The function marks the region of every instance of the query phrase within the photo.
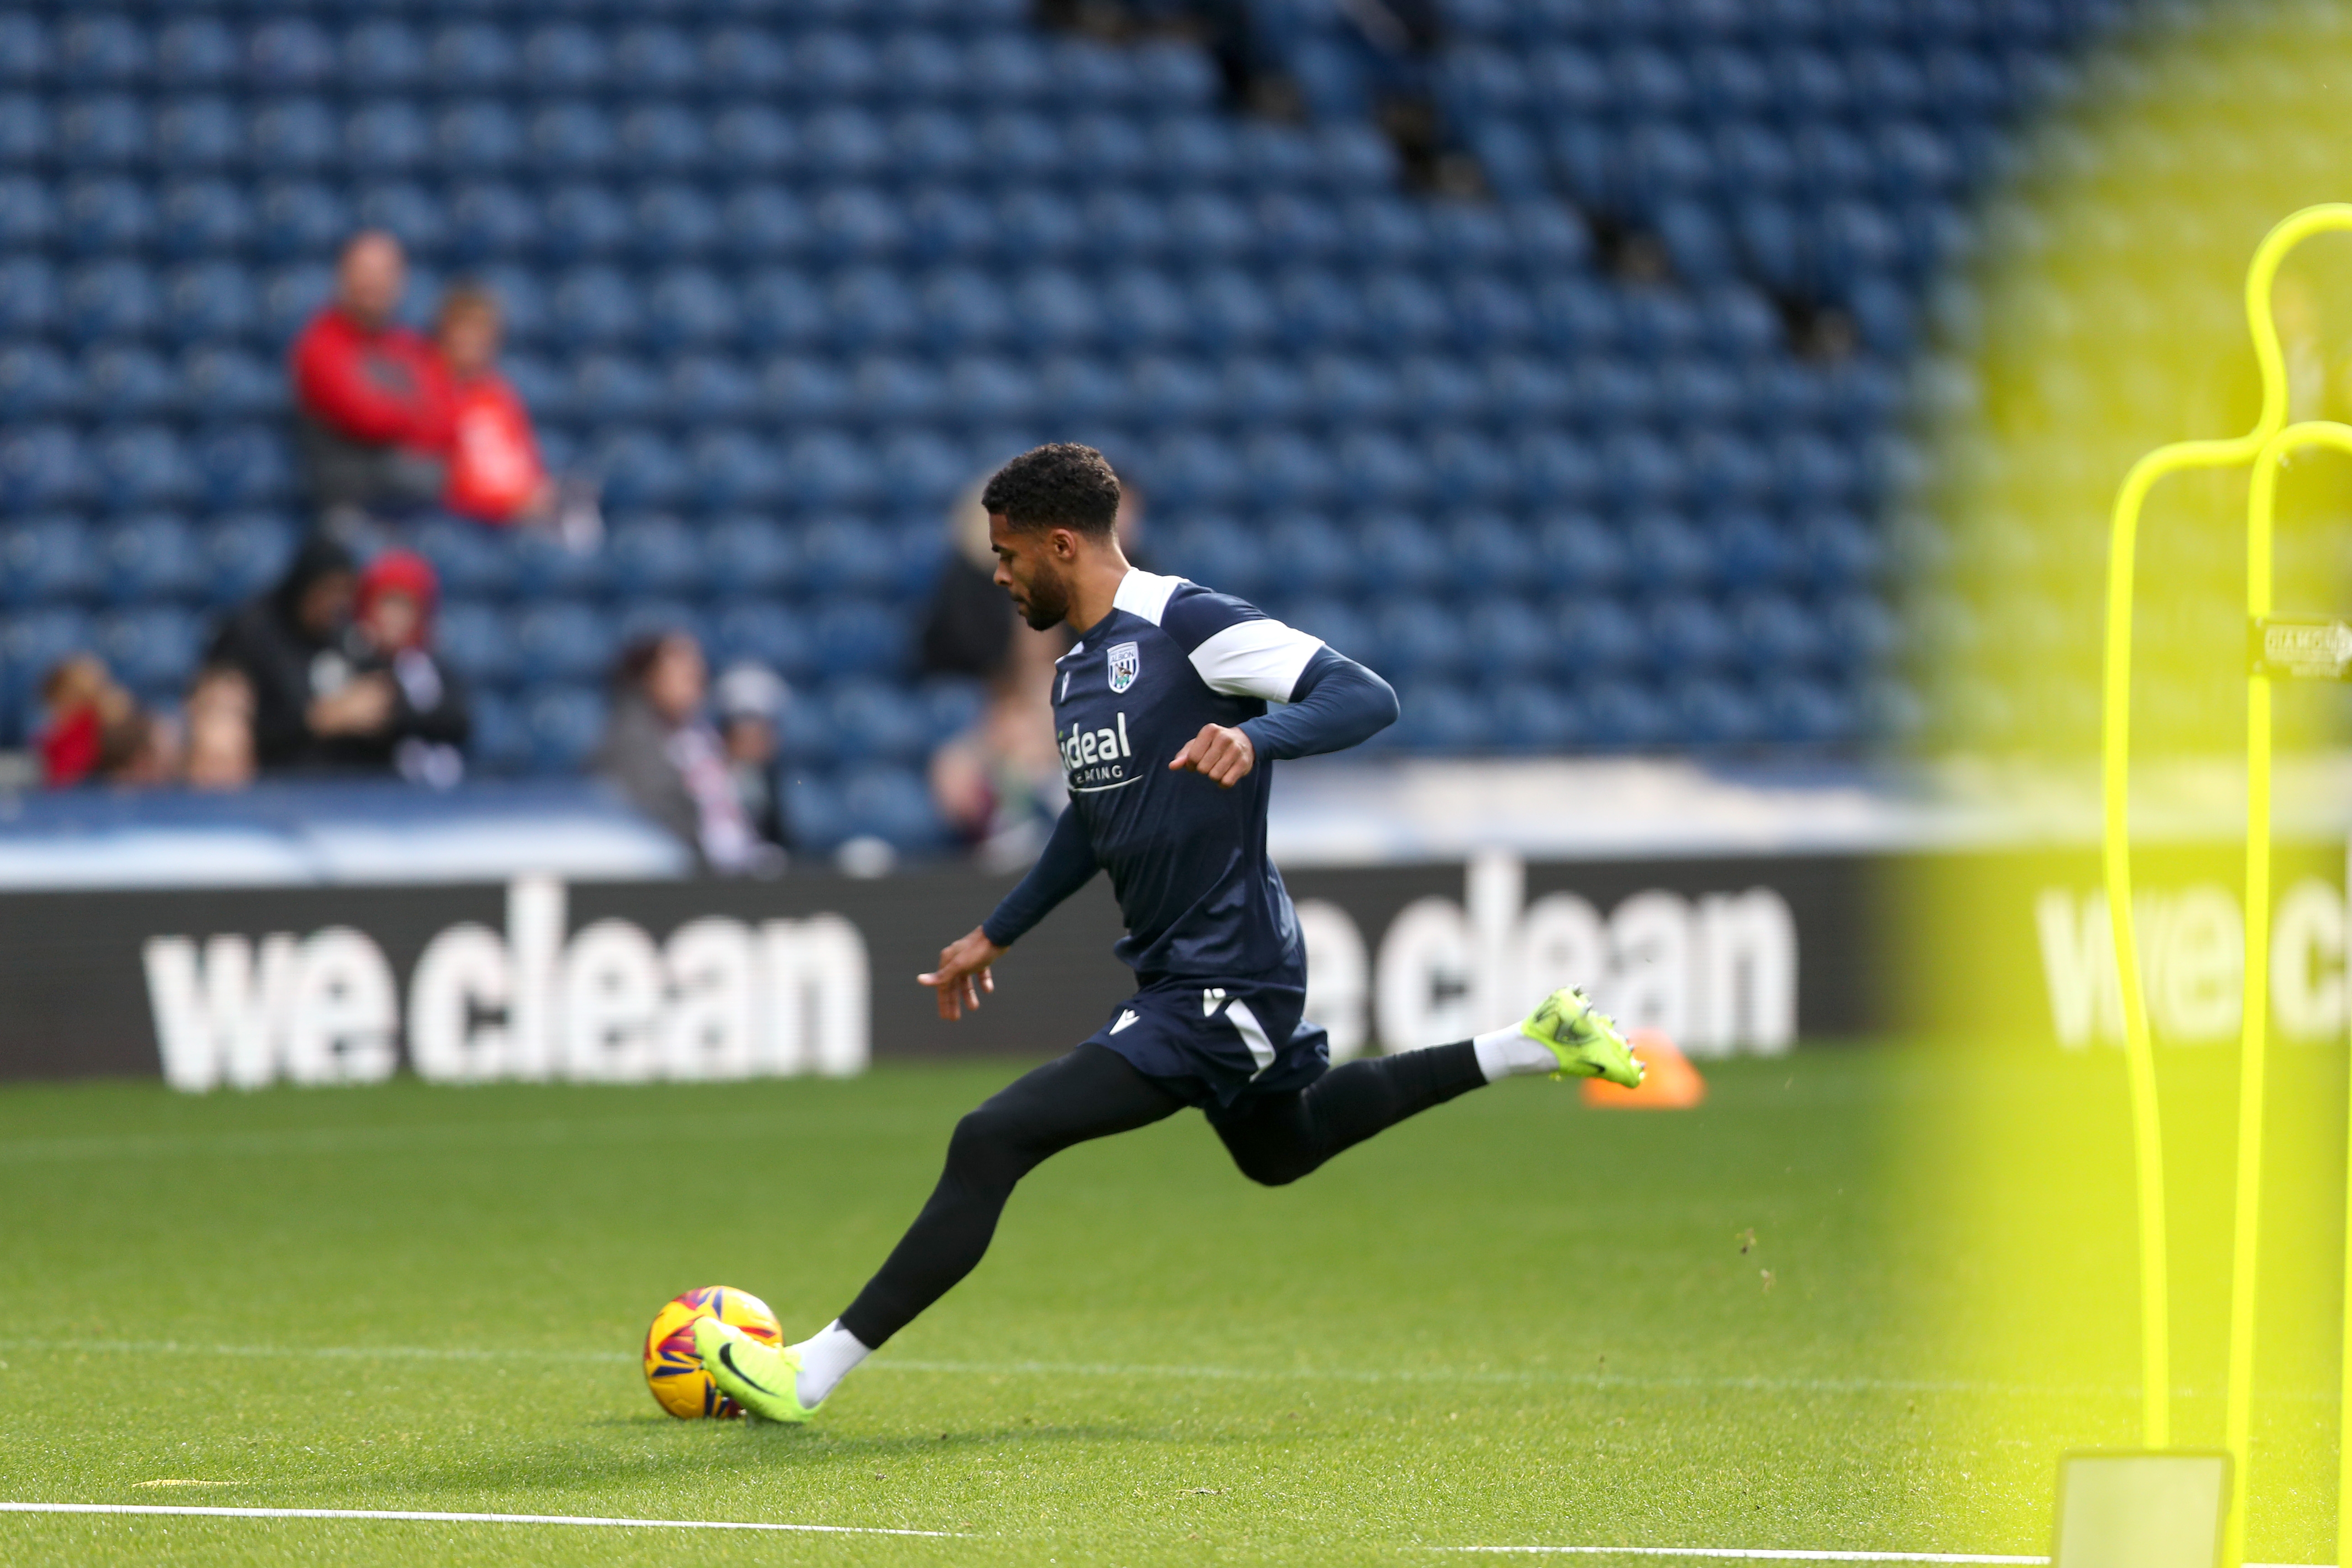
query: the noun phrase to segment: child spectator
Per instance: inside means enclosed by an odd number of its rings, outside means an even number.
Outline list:
[[[778,780],[781,743],[779,721],[789,695],[783,680],[763,665],[747,662],[730,666],[716,685],[721,741],[739,800],[753,831],[765,841],[782,847],[789,844]]]
[[[44,783],[50,788],[67,788],[87,780],[98,768],[107,727],[119,723],[135,708],[130,695],[116,685],[105,664],[93,654],[75,654],[58,663],[44,676],[39,694],[49,716],[37,742],[41,759]]]
[[[503,333],[500,315],[494,297],[476,287],[457,287],[445,294],[436,319],[436,340],[448,384],[451,439],[444,504],[451,510],[491,524],[546,520],[555,513],[559,490],[543,465],[529,411],[495,365]]]
[[[191,789],[226,792],[244,789],[252,783],[256,768],[254,737],[255,699],[252,685],[241,669],[215,664],[198,672],[185,700],[184,779]]]
[[[298,336],[290,354],[299,447],[312,501],[330,526],[345,531],[373,515],[405,512],[432,505],[441,497],[446,483],[445,455],[450,444],[447,386],[436,352],[422,337],[393,322],[405,287],[405,257],[398,243],[389,234],[366,230],[347,242],[339,262],[335,297]]]
[[[430,563],[414,553],[395,550],[381,555],[360,574],[355,595],[360,668],[390,675],[394,692],[391,720],[380,732],[350,737],[344,744],[354,766],[394,770],[412,781],[446,789],[463,779],[464,747],[470,735],[469,706],[461,679],[437,659],[431,647],[432,621],[437,603],[437,578]]]

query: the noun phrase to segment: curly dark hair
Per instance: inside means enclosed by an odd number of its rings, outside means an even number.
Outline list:
[[[989,514],[1004,517],[1011,527],[1026,531],[1060,526],[1101,539],[1113,533],[1121,494],[1119,481],[1099,450],[1078,444],[1051,444],[1032,449],[1004,465],[987,483],[981,500]]]

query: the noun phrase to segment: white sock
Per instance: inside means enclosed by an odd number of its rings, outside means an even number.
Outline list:
[[[1516,1023],[1506,1028],[1474,1037],[1472,1041],[1480,1068],[1489,1084],[1511,1076],[1550,1072],[1558,1070],[1560,1063],[1549,1048],[1526,1036]]]
[[[826,1397],[844,1377],[871,1354],[871,1350],[843,1327],[837,1319],[809,1339],[793,1347],[801,1353],[802,1364],[796,1379],[796,1394],[801,1406],[812,1410]]]

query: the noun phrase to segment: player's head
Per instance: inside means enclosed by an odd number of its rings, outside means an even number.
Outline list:
[[[406,283],[405,257],[398,240],[383,230],[363,230],[349,238],[338,259],[337,298],[343,311],[361,324],[373,329],[388,322],[400,305]]]
[[[1007,590],[1026,623],[1040,631],[1060,623],[1070,611],[1070,571],[1090,555],[1118,550],[1115,532],[1120,497],[1119,482],[1099,451],[1078,444],[1053,444],[1033,449],[1005,465],[986,483],[981,501],[990,518],[990,540],[997,560],[995,581]]]

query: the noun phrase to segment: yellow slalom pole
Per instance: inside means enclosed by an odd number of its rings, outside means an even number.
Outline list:
[[[2244,1003],[2240,1071],[2228,1377],[2223,1442],[2232,1457],[2232,1497],[2223,1558],[2230,1568],[2242,1563],[2250,1493],[2252,1405],[2256,1342],[2266,1074],[2273,752],[2273,695],[2270,676],[2253,668],[2248,677],[2248,777]],[[2249,492],[2247,604],[2250,629],[2273,610],[2275,497],[2281,462],[2295,449],[2324,445],[2352,455],[2352,427],[2323,421],[2288,426],[2265,443],[2255,461]]]
[[[2241,437],[2177,443],[2149,453],[2134,465],[2118,494],[2111,521],[2102,744],[2103,862],[2121,994],[2134,1136],[2142,1320],[2143,1444],[2156,1449],[2169,1444],[2169,1332],[2167,1219],[2160,1119],[2150,1035],[2141,985],[2131,893],[2128,807],[2132,626],[2137,532],[2147,496],[2157,481],[2177,471],[2250,464],[2286,422],[2286,389],[2283,356],[2270,308],[2271,286],[2285,252],[2312,233],[2352,229],[2352,204],[2328,204],[2302,209],[2274,226],[2256,251],[2246,278],[2245,303],[2263,388],[2263,405],[2255,427]]]

